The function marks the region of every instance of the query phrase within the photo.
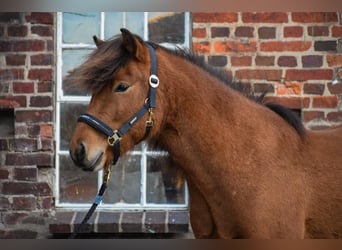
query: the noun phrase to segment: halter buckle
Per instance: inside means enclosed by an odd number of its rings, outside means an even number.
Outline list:
[[[114,145],[116,142],[121,140],[122,139],[117,132],[119,131],[115,130],[113,135],[108,137],[107,140],[107,141],[110,146],[114,146]]]

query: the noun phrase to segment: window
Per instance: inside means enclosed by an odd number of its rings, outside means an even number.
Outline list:
[[[84,94],[68,92],[63,85],[62,79],[70,69],[82,63],[83,57],[95,48],[91,36],[96,35],[103,39],[107,39],[118,33],[121,27],[125,27],[147,40],[152,40],[166,46],[189,46],[189,13],[157,12],[152,13],[142,12],[121,12],[109,13],[105,12],[69,13],[64,12],[57,15],[57,22],[58,26],[57,33],[57,80],[56,125],[56,184],[55,188],[56,206],[66,208],[89,208],[102,182],[102,172],[94,173],[84,172],[72,164],[68,151],[69,141],[75,126],[78,116],[83,113],[91,97]],[[188,197],[186,183],[179,176],[166,152],[150,150],[144,143],[136,146],[132,152],[120,159],[116,166],[112,167],[112,173],[108,189],[99,207],[115,209],[187,209]]]

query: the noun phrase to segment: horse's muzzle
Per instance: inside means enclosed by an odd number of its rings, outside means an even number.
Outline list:
[[[91,159],[87,159],[87,148],[85,144],[81,142],[76,147],[74,151],[73,152],[70,148],[70,154],[71,158],[75,164],[76,165],[81,168],[85,171],[94,171],[97,166],[101,163],[104,154],[102,151],[98,153]]]

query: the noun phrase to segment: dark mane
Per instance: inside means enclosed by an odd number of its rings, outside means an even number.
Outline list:
[[[98,48],[88,55],[84,63],[80,66],[69,72],[67,76],[64,80],[64,84],[69,89],[75,88],[79,90],[96,92],[103,88],[112,78],[115,73],[121,68],[128,64],[131,59],[130,54],[123,48],[122,43],[121,36],[116,36],[111,39],[104,42]],[[149,42],[148,43],[157,49],[161,49],[167,52],[180,57],[189,62],[196,65],[226,84],[229,87],[238,91],[245,96],[263,105],[263,100],[266,93],[264,93],[258,96],[251,92],[249,87],[241,82],[237,81],[233,81],[231,77],[223,70],[213,67],[206,63],[201,56],[194,54],[190,49],[180,48],[179,47],[174,50],[168,49],[155,43]],[[266,104],[265,106],[272,110],[280,116],[295,129],[302,139],[305,139],[305,129],[300,119],[289,109],[283,106],[276,104]],[[140,37],[136,36],[140,41],[144,41]]]

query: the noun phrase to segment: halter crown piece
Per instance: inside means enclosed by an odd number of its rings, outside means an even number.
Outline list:
[[[107,139],[108,145],[113,147],[114,151],[114,157],[112,166],[116,164],[120,156],[120,142],[124,134],[141,118],[148,112],[150,116],[146,122],[146,129],[145,134],[142,140],[146,139],[150,132],[153,127],[153,110],[156,106],[156,90],[159,85],[159,79],[157,75],[157,59],[156,54],[154,49],[151,44],[145,43],[150,52],[151,64],[149,82],[149,90],[148,95],[142,108],[127,122],[118,130],[114,130],[109,126],[99,119],[89,114],[83,114],[78,118],[78,122],[83,122],[90,126],[96,130],[106,135]],[[105,191],[107,187],[110,176],[110,172],[111,166],[108,166],[103,176],[103,182],[99,191],[95,199],[93,204],[83,220],[70,237],[70,238],[74,238],[80,232],[82,228],[87,222],[97,207],[101,202]]]

